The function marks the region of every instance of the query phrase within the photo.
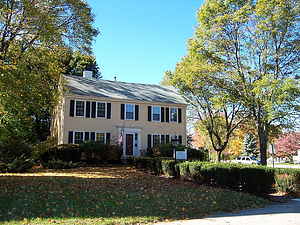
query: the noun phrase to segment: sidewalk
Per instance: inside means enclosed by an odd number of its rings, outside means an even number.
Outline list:
[[[212,216],[208,216],[201,219],[190,220],[184,221],[176,221],[168,223],[157,223],[163,225],[198,225],[196,224],[203,225],[254,225],[300,225],[300,199],[292,199],[287,202],[268,206],[264,208],[244,210],[239,211],[236,213],[224,213],[216,214]]]

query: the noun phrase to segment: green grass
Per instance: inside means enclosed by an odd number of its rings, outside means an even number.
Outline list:
[[[0,174],[0,223],[11,224],[29,223],[36,224],[58,223],[63,224],[119,224],[148,223],[167,220],[177,220],[197,218],[217,212],[235,211],[239,209],[254,207],[260,207],[271,203],[267,200],[243,193],[203,186],[193,183],[151,175],[125,166],[82,168],[64,170],[40,170],[22,174]]]

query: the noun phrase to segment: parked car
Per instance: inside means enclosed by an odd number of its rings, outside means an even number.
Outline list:
[[[241,156],[234,160],[232,160],[232,163],[236,163],[249,164],[253,164],[260,165],[260,159],[259,161],[256,157],[250,156]]]

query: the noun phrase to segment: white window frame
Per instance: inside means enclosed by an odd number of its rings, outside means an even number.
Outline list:
[[[86,105],[86,101],[84,100],[75,100],[74,113],[75,117],[85,117]],[[78,116],[77,113],[76,108],[77,110],[77,102],[84,102],[84,104],[83,115]]]
[[[76,144],[75,139],[76,133],[82,133],[83,135],[82,144],[85,140],[85,131],[73,131],[73,143]]]
[[[161,107],[159,106],[152,106],[152,115],[151,115],[153,123],[154,122],[160,122],[161,120]],[[154,108],[159,108],[159,119],[158,120],[154,120]]]
[[[170,107],[169,112],[169,121],[172,123],[178,123],[178,108],[174,107]],[[171,120],[172,116],[172,112],[171,114],[172,109],[176,109],[176,121],[173,121]]]
[[[151,134],[151,147],[155,147],[157,145],[154,145],[154,136],[159,136],[159,143],[157,144],[161,144],[161,134]]]
[[[104,142],[103,142],[105,145],[106,141],[106,132],[98,131],[96,131],[95,134],[95,141],[97,141],[97,134],[104,134]]]
[[[133,104],[125,104],[125,111],[124,109],[125,113],[124,111],[125,115],[125,120],[134,120],[135,118],[135,105]],[[131,119],[132,118],[128,119],[127,116],[127,106],[133,106],[133,118]]]
[[[106,119],[107,111],[107,102],[105,102],[97,101],[96,104],[96,118],[105,119]],[[98,117],[98,103],[104,103],[105,105],[105,111],[104,114],[105,112],[104,117]]]

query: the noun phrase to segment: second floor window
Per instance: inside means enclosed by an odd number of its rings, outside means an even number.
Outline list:
[[[106,118],[106,103],[104,102],[97,102],[97,118]]]
[[[133,120],[134,118],[134,105],[130,105],[126,104],[126,110],[125,115],[126,115],[125,119],[129,120]]]
[[[75,105],[75,116],[80,117],[84,117],[85,107],[85,101],[76,100]]]
[[[170,108],[170,122],[178,122],[178,108]]]
[[[152,109],[152,121],[160,121],[160,115],[161,111],[160,113],[160,107],[153,106]]]

